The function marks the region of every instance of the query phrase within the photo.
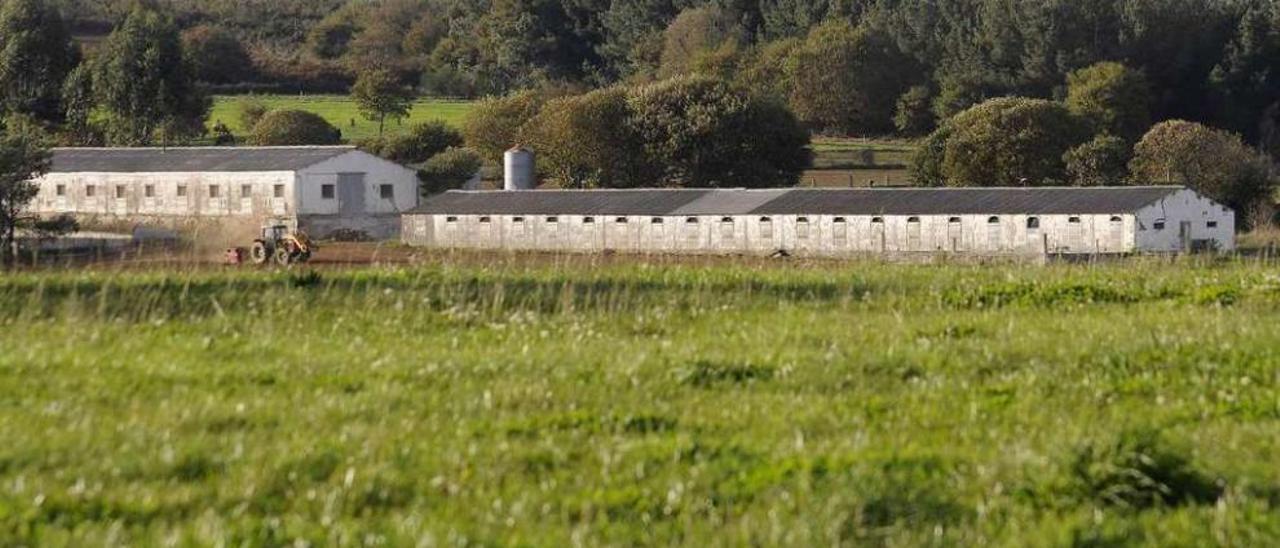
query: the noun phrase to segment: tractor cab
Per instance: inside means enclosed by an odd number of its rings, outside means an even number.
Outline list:
[[[266,241],[278,241],[283,239],[289,234],[289,230],[286,225],[278,224],[273,224],[271,225],[264,225],[261,229],[261,240]]]

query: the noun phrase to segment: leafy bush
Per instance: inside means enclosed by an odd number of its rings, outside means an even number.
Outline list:
[[[268,113],[255,125],[249,139],[252,144],[259,146],[328,145],[341,144],[341,131],[316,114],[297,110],[277,110]]]
[[[1071,184],[1077,186],[1100,186],[1121,184],[1127,179],[1131,148],[1123,139],[1107,134],[1096,136],[1093,140],[1069,150],[1064,157],[1068,177]]]
[[[472,178],[479,170],[483,163],[479,155],[470,149],[464,148],[452,147],[430,158],[419,172],[419,177],[422,182],[422,189],[424,194],[431,194],[458,188]]]
[[[416,124],[406,133],[379,138],[373,138],[361,143],[362,149],[390,160],[406,165],[421,164],[450,148],[462,146],[464,141],[461,132],[444,122],[437,120]]]
[[[257,124],[270,110],[268,106],[262,101],[257,99],[249,98],[240,101],[237,106],[239,120],[241,127],[251,131]]]

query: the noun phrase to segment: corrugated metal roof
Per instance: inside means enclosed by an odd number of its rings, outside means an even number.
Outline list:
[[[257,171],[296,171],[353,151],[353,146],[317,146],[313,147],[189,147],[167,148],[58,148],[53,150],[51,173],[87,172],[116,173],[234,172]]]
[[[429,214],[492,215],[739,215],[743,214],[784,215],[792,214],[839,215],[1022,214],[1092,214],[1134,212],[1184,188],[1176,186],[1136,186],[1132,187],[1044,188],[958,188],[699,190],[690,189],[489,191],[451,191],[428,198],[411,212]]]
[[[710,190],[647,189],[643,190],[542,190],[520,191],[451,191],[425,199],[413,212],[435,214],[483,215],[665,215],[714,192]]]
[[[768,189],[764,190],[718,190],[709,192],[698,199],[676,210],[669,212],[669,215],[731,215],[750,214],[755,210],[793,190],[791,189]]]
[[[835,189],[795,189],[756,209],[751,213],[766,214],[928,215],[933,214],[1097,214],[1135,211],[1182,189],[1175,186],[1146,187],[1115,187],[969,188]]]

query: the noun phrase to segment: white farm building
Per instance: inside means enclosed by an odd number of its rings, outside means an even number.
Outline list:
[[[326,147],[87,148],[55,148],[50,172],[38,179],[39,193],[29,209],[40,215],[73,214],[82,220],[163,225],[178,228],[206,228],[205,233],[241,238],[256,231],[259,224],[269,219],[298,227],[317,237],[326,237],[340,230],[375,238],[394,238],[398,233],[401,214],[419,203],[418,180],[414,171],[349,146]]]
[[[1102,254],[1234,248],[1234,212],[1182,186],[1072,188],[952,188],[712,190],[451,191],[425,199],[421,205],[403,216],[402,238],[407,244],[427,247],[584,252],[612,250],[621,252],[715,254],[771,254],[779,251],[798,255],[836,257],[878,254],[970,254],[989,255]]]

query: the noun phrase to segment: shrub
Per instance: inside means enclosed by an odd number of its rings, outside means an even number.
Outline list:
[[[442,121],[437,120],[416,124],[406,133],[380,138],[372,138],[360,144],[361,148],[387,159],[406,165],[421,164],[449,148],[462,146],[464,142],[461,132]]]
[[[627,103],[627,89],[611,88],[580,96],[557,99],[546,104],[530,124],[527,133],[528,142],[538,154],[540,170],[565,187],[583,188],[588,187],[626,188],[644,186],[654,181],[652,170],[646,163],[643,142],[628,124],[630,112]]]
[[[238,104],[238,115],[241,127],[247,130],[252,130],[257,124],[270,110],[264,102],[251,98],[242,100]]]
[[[1186,185],[1240,212],[1236,217],[1238,224],[1245,227],[1251,217],[1249,213],[1269,199],[1275,185],[1269,160],[1246,145],[1237,135],[1191,122],[1176,120],[1155,125],[1135,146],[1130,171],[1134,184],[1149,184],[1158,183]]]
[[[314,113],[296,110],[277,110],[268,113],[255,125],[249,139],[252,144],[259,146],[326,145],[341,144],[341,131]]]
[[[705,77],[682,77],[632,89],[627,101],[630,112],[629,126],[643,143],[648,162],[663,169],[655,183],[675,186],[698,187],[738,186],[751,187],[793,186],[811,159],[808,149],[809,135],[793,114],[777,101],[752,97],[723,81]]]
[[[988,101],[959,114],[949,121],[944,132],[946,136],[940,172],[948,186],[979,186],[1044,185],[1059,184],[1067,178],[1064,157],[1067,151],[1086,141],[1090,135],[1087,125],[1060,104],[1042,100],[1019,98],[1001,98]]]
[[[430,158],[419,172],[419,177],[422,183],[423,194],[433,194],[460,187],[474,176],[484,163],[477,153],[469,149],[456,147],[452,147]]]
[[[477,103],[464,119],[463,132],[467,146],[480,154],[483,160],[490,162],[500,162],[504,152],[515,145],[522,144],[521,130],[527,122],[535,117],[547,99],[544,95],[534,91],[525,91],[502,97],[485,99]]]
[[[806,41],[794,54],[794,73],[790,98],[791,107],[799,118],[812,127],[822,130],[833,130],[848,134],[882,134],[892,131],[895,102],[909,87],[913,61],[899,50],[891,39],[879,32],[856,28],[844,21],[831,21],[815,28]]]
[[[1121,184],[1127,179],[1131,148],[1123,139],[1107,134],[1102,134],[1092,140],[1068,151],[1064,157],[1069,182],[1076,186],[1100,186]]]

